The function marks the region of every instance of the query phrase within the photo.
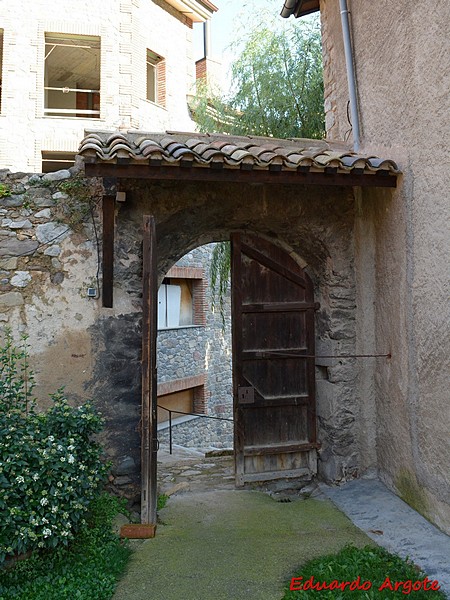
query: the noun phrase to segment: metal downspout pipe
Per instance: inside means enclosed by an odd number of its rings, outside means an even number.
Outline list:
[[[349,12],[347,4],[347,0],[340,0],[340,9],[344,46],[344,50],[347,74],[350,105],[351,122],[354,144],[354,151],[358,153],[360,146],[360,129],[357,98],[356,89],[356,80],[349,22]]]
[[[203,24],[203,38],[204,54],[204,58],[210,58],[211,52],[211,33],[210,22],[209,20],[205,20]]]

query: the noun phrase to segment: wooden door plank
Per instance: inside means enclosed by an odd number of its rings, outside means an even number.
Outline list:
[[[242,251],[243,253],[257,262],[270,268],[274,272],[280,275],[286,279],[302,287],[306,287],[306,280],[293,271],[285,265],[282,265],[277,262],[263,253],[251,247],[246,244],[242,244]]]
[[[242,313],[257,313],[262,312],[266,313],[271,312],[287,312],[294,311],[292,312],[304,311],[312,308],[316,309],[317,303],[300,302],[295,302],[277,303],[276,302],[272,303],[244,304],[242,307]]]
[[[271,481],[282,478],[290,479],[291,478],[298,478],[308,476],[310,476],[310,468],[303,467],[303,468],[288,470],[280,471],[278,470],[270,472],[249,473],[243,474],[243,483],[251,483],[258,482]]]
[[[283,443],[273,443],[262,446],[244,446],[244,452],[245,456],[256,455],[261,455],[277,453],[292,453],[321,448],[319,443],[301,442],[300,443],[287,444]]]
[[[157,490],[157,391],[156,366],[157,298],[156,228],[154,217],[150,216],[144,216],[143,229],[143,307],[142,330],[142,407],[141,418],[142,428],[141,451],[141,523],[146,524],[156,524]]]

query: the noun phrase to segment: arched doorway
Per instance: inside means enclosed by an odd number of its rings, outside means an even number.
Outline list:
[[[317,473],[316,405],[315,400],[314,312],[318,305],[314,303],[313,283],[307,274],[287,251],[267,239],[255,234],[236,232],[231,234],[232,248],[232,307],[234,444],[236,484],[241,487],[246,484],[284,478],[310,478]],[[157,463],[157,393],[156,370],[157,294],[156,276],[157,270],[155,218],[148,216],[144,218],[143,288],[142,479],[142,496],[143,518],[153,523],[156,509]]]

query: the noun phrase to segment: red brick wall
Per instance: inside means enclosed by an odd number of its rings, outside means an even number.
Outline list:
[[[207,73],[207,61],[206,57],[203,58],[196,61],[196,79],[206,79]]]
[[[161,59],[156,66],[157,90],[157,95],[156,102],[161,106],[166,107],[166,63],[164,59]]]
[[[206,325],[206,281],[204,277],[204,269],[197,267],[182,267],[174,266],[168,271],[167,276],[168,278],[189,279],[193,282],[192,290],[193,300],[193,325]]]

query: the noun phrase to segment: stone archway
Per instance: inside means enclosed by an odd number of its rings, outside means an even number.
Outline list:
[[[111,320],[104,330],[104,337],[123,339],[127,345],[126,356],[130,355],[134,347],[135,358],[130,363],[136,365],[132,376],[135,399],[139,388],[137,376],[139,355],[141,268],[141,229],[142,215],[151,210],[157,218],[158,258],[159,280],[180,257],[199,245],[228,238],[232,230],[252,231],[269,239],[288,250],[308,273],[314,283],[315,297],[321,306],[316,315],[316,351],[318,355],[355,354],[355,283],[353,267],[353,233],[354,205],[352,193],[344,188],[319,188],[299,190],[296,186],[246,186],[231,184],[209,184],[166,182],[145,183],[132,180],[121,184],[127,195],[127,201],[119,205],[116,220],[115,301],[120,303],[124,294],[131,295],[136,307],[135,312]],[[329,481],[355,474],[358,467],[357,418],[358,391],[355,374],[355,362],[316,358],[316,375],[319,439],[322,445],[318,472]],[[123,455],[135,452],[138,463],[139,436],[136,431],[134,443],[130,437],[125,448],[119,432],[124,415],[130,408],[131,393],[117,399],[115,413],[110,420],[110,432]],[[131,412],[137,420],[138,407],[134,401]],[[105,396],[116,396],[117,390],[110,390]]]
[[[293,142],[278,140],[234,139],[217,141],[189,139],[180,134],[179,140],[117,135],[106,138],[96,134],[82,144],[82,151],[91,163],[86,164],[87,175],[115,176],[119,187],[106,192],[109,206],[104,216],[114,214],[114,193],[120,188],[120,204],[116,202],[114,278],[114,293],[119,302],[126,301],[133,306],[133,319],[139,320],[142,261],[140,232],[143,214],[155,215],[156,225],[159,279],[184,254],[195,247],[208,242],[228,239],[230,231],[242,231],[264,236],[288,249],[299,260],[313,282],[315,296],[321,307],[316,316],[316,371],[319,436],[322,445],[319,473],[328,480],[336,480],[357,475],[359,463],[358,414],[359,399],[358,374],[354,359],[357,330],[354,236],[356,204],[352,185],[395,187],[395,165],[388,162],[331,151],[325,142],[310,141],[314,150],[285,148]],[[104,248],[112,255],[112,236]],[[104,263],[104,268],[112,274],[112,265]],[[112,432],[117,427],[113,417],[110,423]],[[117,413],[122,414],[119,398]]]

